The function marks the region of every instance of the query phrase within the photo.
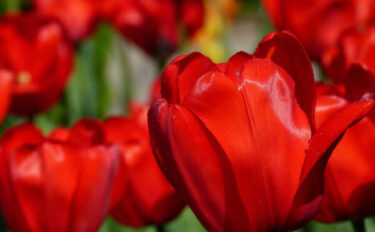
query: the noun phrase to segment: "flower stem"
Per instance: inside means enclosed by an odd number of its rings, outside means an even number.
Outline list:
[[[165,230],[164,225],[158,225],[156,226],[157,232],[165,232]]]
[[[353,220],[351,221],[355,232],[364,232],[366,231],[365,228],[364,220],[362,219],[355,219],[357,220]]]

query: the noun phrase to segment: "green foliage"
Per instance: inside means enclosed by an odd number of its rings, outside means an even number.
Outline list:
[[[33,123],[39,128],[43,131],[44,134],[48,134],[54,129],[57,127],[62,126],[66,123],[64,123],[66,112],[66,111],[61,104],[58,104],[58,105],[54,107],[50,110],[48,112],[36,115],[33,119]]]
[[[20,10],[26,11],[30,10],[31,6],[31,0],[0,0],[0,15],[1,15],[7,12],[16,12]]]
[[[111,49],[113,33],[111,27],[105,24],[99,25],[99,27],[95,35],[91,38],[78,46],[75,61],[75,68],[72,77],[65,93],[63,103],[67,111],[67,124],[71,125],[82,117],[103,118],[107,115],[107,107],[110,101],[111,95],[108,84],[106,73],[108,55]]]
[[[206,231],[194,215],[188,206],[181,214],[177,219],[168,224],[164,226],[165,232],[204,232]],[[338,222],[340,223],[325,224],[313,221],[303,228],[296,231],[297,232],[354,232],[354,231],[351,221]],[[109,217],[98,232],[157,232],[156,227],[149,226],[149,227],[137,229],[133,228],[126,227],[119,224]],[[369,218],[365,220],[366,231],[371,232],[375,231],[375,219]]]
[[[166,225],[164,225],[164,231],[167,232],[204,232],[206,231],[199,222],[194,215],[191,210],[187,207],[181,214],[177,219]],[[151,226],[143,228],[138,229],[122,226],[112,219],[108,218],[99,231],[100,232],[157,232],[156,227]]]
[[[17,116],[12,114],[8,114],[7,116],[1,124],[0,129],[0,135],[4,133],[4,131],[11,127],[16,126],[22,123],[26,122],[26,119],[22,117]]]
[[[257,11],[260,7],[260,0],[239,0],[240,5],[241,3],[240,16],[248,15],[250,13]]]
[[[0,231],[3,232],[8,231],[7,227],[4,220],[3,219],[2,215],[0,218]]]
[[[170,223],[166,226],[166,231],[171,232],[179,231],[184,232],[204,232],[206,231],[195,216],[188,206],[182,213],[177,220],[174,221]]]
[[[22,1],[18,0],[0,0],[0,13],[3,14],[6,12],[13,12],[18,11],[21,7],[21,5]]]
[[[297,232],[353,232],[355,231],[351,222],[349,221],[340,222],[336,223],[326,224],[313,221],[303,228],[296,231]],[[375,230],[375,219],[373,218],[369,218],[365,219],[365,227],[367,232],[374,232]]]

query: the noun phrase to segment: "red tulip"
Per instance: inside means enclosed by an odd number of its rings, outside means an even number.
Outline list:
[[[348,105],[315,130],[314,124],[315,88],[312,70],[307,54],[300,43],[290,33],[270,34],[260,43],[254,55],[241,52],[233,56],[226,64],[216,65],[206,57],[198,53],[176,58],[163,72],[161,98],[154,101],[149,111],[149,129],[154,153],[163,172],[179,193],[183,195],[187,202],[204,226],[210,231],[279,231],[295,229],[304,225],[316,214],[322,199],[324,172],[325,167],[332,150],[347,128],[360,119],[373,107],[375,101],[367,99]]]
[[[66,141],[53,138],[45,138],[31,123],[12,128],[5,132],[0,141],[0,154],[1,158],[0,171],[0,201],[2,213],[9,228],[15,232],[42,231],[97,231],[110,210],[117,202],[121,196],[117,190],[124,189],[122,155],[117,146],[104,144],[98,139],[102,136],[98,130],[90,129],[92,133],[82,133],[82,123],[85,130],[89,130],[87,124],[81,122],[72,129]],[[74,137],[79,137],[84,145],[77,146],[74,142]]]
[[[186,30],[187,35],[190,37],[195,35],[200,29],[203,26],[204,22],[204,14],[205,16],[203,1],[201,0],[175,0],[177,4],[179,11],[178,15],[181,15],[181,21],[184,26]]]
[[[372,148],[375,137],[375,124],[369,117],[365,117],[357,124],[348,130],[339,143],[333,153],[328,163],[325,175],[325,180],[324,197],[319,211],[315,218],[316,220],[324,222],[333,222],[351,219],[356,219],[374,215],[375,202],[372,197],[375,193],[375,172],[373,171],[375,162],[375,153]],[[336,112],[349,104],[349,102],[335,92],[329,91],[318,96],[316,111],[316,121],[317,125],[321,125],[325,120]]]
[[[375,63],[374,59],[375,55],[375,25],[362,32],[357,32],[355,31],[349,32],[342,36],[338,44],[326,50],[327,51],[323,54],[322,63],[324,68],[329,77],[336,83],[356,82],[358,83],[348,83],[348,87],[353,88],[355,85],[362,84],[364,88],[367,88],[365,83],[360,83],[364,81],[362,73],[370,72],[364,75],[375,75]]]
[[[99,14],[98,10],[100,0],[33,0],[36,12],[46,17],[55,19],[60,22],[63,26],[69,38],[73,41],[77,42],[89,36],[94,30],[99,18]]]
[[[129,39],[149,54],[155,56],[163,56],[172,52],[177,48],[178,38],[178,24],[181,22],[186,29],[188,35],[192,36],[202,27],[204,12],[202,0],[114,0],[109,0],[102,5],[104,17],[111,21],[114,25],[125,37]]]
[[[60,27],[57,23],[43,20],[37,16],[20,14],[3,16],[0,20],[0,70],[5,70],[13,75],[15,84],[12,93],[11,111],[18,114],[27,115],[31,115],[47,109],[54,105],[59,99],[61,95],[72,68],[72,48],[65,40]]]
[[[12,74],[4,70],[0,70],[0,125],[6,114],[7,114],[10,103],[12,90],[13,88],[13,79]]]
[[[104,122],[104,126],[108,141],[119,145],[123,151],[125,164],[127,167],[129,181],[124,195],[121,202],[115,208],[112,214],[116,220],[126,225],[137,227],[153,224],[163,224],[175,218],[181,211],[185,204],[181,197],[175,191],[166,179],[160,170],[152,153],[147,126],[147,112],[148,108],[144,107],[134,110],[129,117],[115,117],[108,119]]]
[[[264,6],[276,28],[280,30],[288,30],[294,33],[302,42],[312,57],[319,61],[324,50],[336,44],[341,34],[350,29],[360,29],[375,19],[373,12],[375,11],[375,1],[371,0],[310,0],[306,1],[294,0],[262,0]]]

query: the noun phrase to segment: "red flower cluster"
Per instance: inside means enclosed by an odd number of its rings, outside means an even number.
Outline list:
[[[375,78],[375,25],[362,32],[353,31],[342,36],[336,45],[326,50],[322,58],[322,65],[329,77],[336,83],[346,83],[349,90],[359,89],[370,90],[375,90],[375,85],[371,83]]]
[[[373,165],[375,161],[375,154],[372,148],[373,142],[375,138],[375,125],[373,121],[370,117],[366,117],[356,125],[349,129],[338,144],[331,157],[328,163],[325,175],[325,185],[323,202],[318,213],[315,217],[316,220],[324,222],[333,222],[351,219],[365,218],[374,214],[375,201],[373,200],[375,176],[373,169]],[[324,86],[320,86],[321,92],[317,100],[316,115],[316,119],[317,125],[321,125],[326,119],[336,112],[347,106],[349,102],[338,90],[330,89],[323,90]]]
[[[307,0],[302,1],[298,0],[262,0],[263,3],[273,23],[278,30],[288,30],[295,34],[302,42],[313,58],[319,60],[325,49],[335,45],[343,32],[350,30],[361,29],[367,25],[375,21],[375,16],[373,13],[375,10],[375,1],[371,0]]]
[[[0,171],[0,202],[3,215],[9,227],[13,231],[96,231],[99,227],[109,211],[120,199],[125,186],[124,169],[121,152],[117,146],[106,144],[101,129],[94,122],[83,120],[75,125],[71,130],[59,129],[53,132],[49,137],[45,137],[33,125],[27,124],[8,130],[1,138],[0,145],[1,166]]]
[[[39,130],[30,124],[21,125],[6,131],[0,142],[0,156],[2,160],[2,165],[0,169],[1,205],[7,223],[13,231],[96,231],[106,216],[112,212],[114,217],[122,223],[131,226],[142,226],[150,224],[162,224],[176,217],[185,205],[181,198],[167,181],[159,169],[152,153],[148,138],[147,121],[146,117],[148,108],[137,109],[129,118],[119,117],[109,118],[104,123],[90,119],[84,119],[75,124],[72,129],[60,128],[53,131],[48,137],[44,137]]]
[[[333,222],[356,218],[364,218],[375,214],[374,208],[375,203],[372,199],[374,192],[375,175],[373,171],[374,155],[372,144],[375,135],[374,114],[371,114],[349,130],[337,147],[333,154],[331,159],[328,164],[326,178],[325,196],[320,211],[316,217],[317,220],[325,222]],[[317,122],[318,124],[332,113],[348,104],[348,101],[353,101],[366,92],[371,92],[375,91],[375,65],[374,61],[375,53],[375,31],[373,27],[369,27],[368,29],[362,32],[348,32],[341,37],[338,44],[332,47],[325,52],[322,59],[322,63],[328,75],[337,85],[321,92],[321,96],[318,98],[317,115]]]
[[[124,35],[132,40],[149,54],[165,56],[176,49],[178,40],[178,25],[181,21],[190,37],[194,35],[202,25],[204,12],[202,0],[183,0],[179,1],[149,0],[140,1],[126,0],[110,0],[106,1],[90,0],[67,1],[63,0],[34,0],[35,12],[31,14],[24,14],[6,15],[0,18],[0,88],[4,89],[1,93],[0,122],[11,104],[11,111],[18,114],[29,116],[47,110],[59,100],[72,70],[73,57],[72,42],[77,42],[87,37],[93,31],[100,19],[107,19],[122,31]],[[167,9],[167,13],[162,12]]]
[[[65,30],[68,37],[73,41],[77,42],[89,36],[94,30],[100,20],[106,20],[113,24],[122,34],[151,55],[166,55],[172,52],[177,48],[177,44],[179,40],[179,24],[183,27],[189,37],[193,36],[203,25],[204,17],[204,8],[202,0],[103,0],[34,0],[35,10],[45,17],[59,21]]]
[[[104,17],[114,24],[126,38],[131,40],[149,54],[156,56],[163,56],[174,51],[177,47],[179,36],[178,24],[182,24],[188,36],[192,36],[203,26],[204,10],[202,0],[109,0],[103,4]]]
[[[300,43],[291,34],[290,33],[270,34],[260,43],[254,55],[241,52],[229,59],[228,63],[216,65],[203,55],[196,53],[176,58],[165,70],[162,76],[161,97],[154,101],[149,112],[149,128],[154,152],[161,168],[170,181],[182,195],[206,228],[210,231],[281,231],[299,228],[309,221],[318,210],[322,199],[324,170],[333,149],[347,128],[367,114],[375,102],[365,98],[358,102],[346,105],[316,128],[314,118],[316,93],[311,65],[307,55]]]
[[[375,0],[369,0],[263,0],[277,29],[290,29],[296,36],[289,32],[271,33],[262,40],[254,54],[239,51],[225,63],[217,64],[198,52],[175,58],[165,69],[153,89],[151,107],[133,105],[129,116],[112,117],[102,121],[94,119],[81,119],[71,128],[59,127],[46,136],[32,124],[25,124],[7,129],[0,139],[0,207],[6,223],[12,231],[97,231],[105,218],[109,215],[122,224],[135,227],[166,224],[179,215],[186,202],[208,231],[285,231],[300,228],[313,219],[324,222],[332,222],[374,215],[375,174],[374,169],[375,155],[371,146],[375,136],[374,92],[375,87]],[[202,26],[204,18],[203,0],[34,0],[32,12],[0,16],[0,123],[8,112],[29,117],[52,107],[60,99],[73,67],[73,55],[75,44],[88,37],[104,19],[147,53],[165,60],[177,47],[182,35],[193,37]],[[319,61],[333,85],[320,83],[316,85],[309,55]]]

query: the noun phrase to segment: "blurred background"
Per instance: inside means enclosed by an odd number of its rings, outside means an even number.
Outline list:
[[[47,133],[59,125],[71,125],[81,118],[85,117],[98,118],[103,118],[113,115],[125,115],[127,111],[127,105],[130,101],[149,102],[151,89],[164,66],[175,57],[195,51],[200,51],[217,63],[224,62],[235,53],[241,50],[252,53],[260,40],[273,29],[262,6],[258,0],[204,0],[205,14],[203,26],[196,36],[179,44],[178,49],[165,60],[158,59],[146,53],[139,47],[116,31],[109,23],[101,22],[93,34],[75,46],[75,64],[73,72],[63,98],[56,106],[44,113],[37,115],[31,120]],[[187,207],[178,218],[165,227],[165,231],[174,232],[194,232],[205,231],[193,214]],[[31,4],[29,0],[0,0],[0,14],[31,10]],[[311,222],[307,227],[298,231],[353,231],[351,224],[347,222],[327,225],[315,222]],[[147,232],[157,231],[154,227],[139,229],[128,228],[120,225],[108,217],[99,232],[128,232],[132,231]],[[20,116],[8,115],[1,126],[1,131],[26,120]],[[375,221],[367,218],[366,225],[369,231],[375,231]],[[315,64],[314,69],[317,79],[321,78],[321,72]]]

